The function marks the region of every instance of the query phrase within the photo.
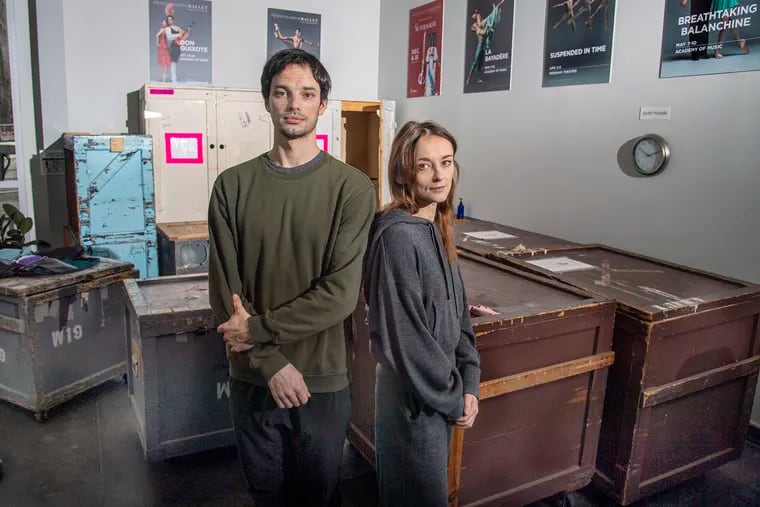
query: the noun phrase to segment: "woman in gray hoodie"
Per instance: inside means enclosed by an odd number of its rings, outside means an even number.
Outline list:
[[[363,268],[363,290],[367,302],[371,351],[377,361],[375,401],[375,442],[379,500],[381,506],[441,507],[447,505],[447,463],[452,426],[471,428],[478,411],[479,358],[471,325],[467,301],[457,261],[454,240],[454,195],[459,170],[455,160],[456,142],[448,131],[433,122],[407,122],[394,139],[389,162],[389,182],[393,201],[375,217]]]

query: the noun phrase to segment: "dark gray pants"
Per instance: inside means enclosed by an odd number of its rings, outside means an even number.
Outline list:
[[[452,428],[443,415],[425,406],[413,395],[405,391],[399,379],[391,369],[378,364],[376,370],[375,405],[375,440],[379,507],[446,507],[448,503],[448,483],[447,466]]]
[[[350,394],[349,387],[334,393],[313,393],[307,404],[294,409],[281,409],[277,407],[267,387],[230,379],[230,404],[236,440],[242,468],[256,507],[319,506],[331,507],[340,505],[338,485],[344,445],[350,419]]]

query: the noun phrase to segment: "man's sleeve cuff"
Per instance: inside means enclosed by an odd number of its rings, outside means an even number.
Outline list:
[[[266,328],[264,320],[264,314],[257,314],[249,317],[248,322],[249,332],[254,344],[265,344],[274,342],[274,337],[270,330]]]
[[[289,364],[289,362],[282,353],[278,352],[264,358],[257,358],[255,361],[255,366],[261,373],[268,382],[271,377],[284,367]]]

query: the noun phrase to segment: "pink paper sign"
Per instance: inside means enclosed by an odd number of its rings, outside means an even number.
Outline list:
[[[328,135],[326,134],[317,134],[316,136],[316,140],[317,144],[320,148],[323,151],[329,153],[328,148]]]
[[[202,164],[204,161],[203,156],[202,133],[166,133],[165,136],[166,164]]]

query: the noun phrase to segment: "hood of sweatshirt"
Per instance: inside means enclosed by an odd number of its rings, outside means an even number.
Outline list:
[[[368,245],[366,251],[363,265],[362,278],[366,283],[370,276],[369,269],[373,265],[382,234],[392,225],[400,223],[408,223],[428,228],[432,236],[435,237],[435,227],[434,223],[426,219],[414,216],[402,210],[390,210],[378,212],[375,217],[369,233]],[[437,241],[435,243],[438,250],[438,255],[444,271],[449,272],[448,266],[445,266],[447,257],[441,248]],[[363,288],[365,300],[368,300],[368,284],[365,283]]]

